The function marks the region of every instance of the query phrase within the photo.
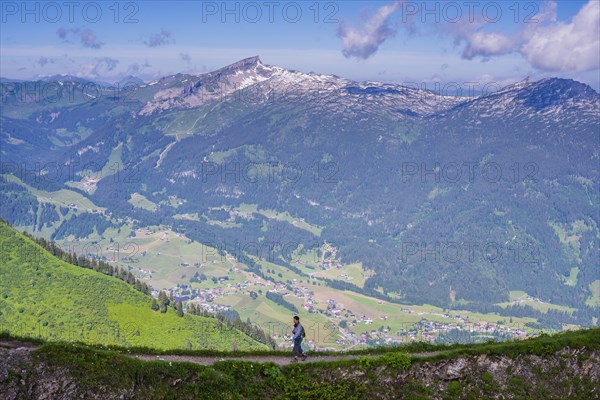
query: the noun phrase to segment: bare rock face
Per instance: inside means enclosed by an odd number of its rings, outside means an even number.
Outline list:
[[[587,390],[587,393],[594,393],[591,398],[600,398],[600,390],[592,388],[600,388],[600,352],[583,349],[565,348],[548,356],[528,355],[520,355],[515,357],[482,355],[478,356],[467,356],[445,361],[418,363],[414,363],[409,370],[399,375],[396,385],[400,388],[410,382],[414,382],[431,389],[434,394],[431,398],[442,399],[452,383],[464,393],[478,394],[482,398],[512,399],[524,397],[513,392],[522,389],[535,399],[534,393],[544,393],[547,399],[564,399]]]
[[[469,366],[469,362],[463,358],[459,358],[448,363],[444,369],[441,374],[441,378],[444,380],[451,380],[460,379],[464,377],[464,375],[467,371]]]
[[[480,355],[477,360],[477,367],[479,370],[483,370],[487,371],[493,375],[495,381],[500,382],[506,383],[508,379],[508,375],[507,371],[511,369],[512,361],[509,357],[504,357],[492,358],[485,355]]]

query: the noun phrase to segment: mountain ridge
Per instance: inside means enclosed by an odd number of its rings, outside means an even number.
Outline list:
[[[221,75],[226,72],[233,73],[238,73],[259,68],[272,69],[294,73],[338,79],[363,86],[392,86],[412,91],[436,92],[430,89],[418,89],[408,86],[391,82],[377,81],[357,81],[333,75],[320,74],[312,72],[303,72],[272,65],[265,64],[261,61],[260,56],[256,55],[242,59],[210,72],[198,74],[186,74],[180,73],[164,76],[157,80],[162,80],[178,76],[187,76],[199,78],[208,75]],[[539,85],[549,82],[561,82],[562,86],[567,82],[573,83],[587,96],[597,96],[598,92],[594,90],[591,86],[573,79],[554,77],[543,78],[537,81],[533,81],[528,77],[524,79],[504,86],[492,93],[502,93],[513,88],[521,88],[535,84]],[[14,79],[6,77],[1,78],[3,83],[44,81],[49,82],[67,79],[71,81],[82,81],[95,82],[107,86],[111,85],[103,81],[91,79],[82,76],[66,74],[60,74],[58,75],[47,76],[37,79]],[[136,83],[141,79],[130,75],[121,78],[121,81],[135,79]],[[483,97],[491,95],[489,94],[483,94],[476,96],[468,96],[471,97]]]
[[[245,101],[269,103],[287,99],[312,98],[319,103],[331,103],[330,97],[335,97],[338,102],[343,102],[344,93],[355,102],[348,101],[347,106],[356,105],[358,100],[366,98],[374,102],[388,100],[386,106],[396,103],[398,109],[407,110],[404,114],[415,117],[431,117],[482,99],[489,99],[495,96],[506,95],[516,90],[521,92],[517,99],[557,89],[573,88],[571,95],[559,97],[547,105],[559,105],[570,99],[597,101],[598,95],[591,87],[579,82],[558,78],[547,78],[535,82],[525,80],[501,88],[495,92],[472,97],[444,95],[427,89],[417,89],[397,84],[369,81],[359,82],[334,76],[300,72],[263,64],[257,55],[242,60],[208,73],[188,78],[195,82],[183,90],[183,98],[181,102],[175,100],[182,95],[180,91],[167,89],[154,94],[154,99],[147,103],[140,113],[147,115],[158,109],[164,111],[170,108],[196,108],[211,101],[231,98],[236,93],[249,93],[244,97]],[[377,103],[370,111],[380,107],[382,103]],[[524,103],[535,108],[534,102]],[[169,84],[182,85],[176,81]]]

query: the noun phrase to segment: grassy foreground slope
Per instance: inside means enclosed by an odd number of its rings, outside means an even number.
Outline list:
[[[165,314],[151,310],[151,297],[137,291],[133,287],[118,279],[72,265],[60,260],[5,223],[0,221],[0,330],[16,336],[30,336],[50,340],[73,341],[99,345],[140,346],[162,349],[212,349],[229,350],[233,348],[249,350],[267,349],[267,348],[236,329],[223,327],[216,319],[186,314],[180,318],[171,307]]]
[[[26,397],[31,399],[54,398],[66,399],[87,398],[103,399],[126,398],[165,399],[299,399],[307,400],[440,399],[597,399],[600,382],[600,329],[596,328],[513,342],[447,346],[428,346],[428,354],[407,354],[398,350],[411,350],[407,348],[388,349],[381,357],[361,357],[345,360],[289,364],[279,367],[265,357],[262,363],[237,360],[221,360],[229,355],[221,354],[210,367],[189,362],[142,361],[116,351],[101,350],[88,346],[47,343],[34,350],[4,349],[0,341],[0,371],[8,371],[0,376],[0,398],[15,399]]]

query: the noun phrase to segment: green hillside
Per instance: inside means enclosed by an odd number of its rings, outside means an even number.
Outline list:
[[[12,335],[37,337],[49,340],[76,341],[93,344],[150,347],[160,349],[190,348],[197,349],[209,348],[225,350],[238,349],[266,349],[265,345],[257,342],[238,330],[225,327],[215,319],[186,314],[180,318],[171,307],[165,314],[151,310],[151,297],[140,292],[121,280],[69,264],[53,256],[28,238],[5,223],[0,221],[0,330]]]
[[[0,345],[0,371],[5,370],[4,380],[0,380],[0,398],[61,399],[91,398],[102,399],[130,398],[141,399],[276,399],[283,400],[442,399],[596,399],[600,370],[600,329],[567,332],[552,336],[545,335],[524,341],[446,346],[417,345],[385,349],[383,353],[346,358],[315,361],[311,357],[307,363],[276,364],[280,359],[271,355],[244,358],[240,353],[224,353],[211,357],[184,357],[174,360],[142,361],[120,351],[99,349],[89,346],[47,343],[28,352]],[[419,348],[428,353],[412,353]]]

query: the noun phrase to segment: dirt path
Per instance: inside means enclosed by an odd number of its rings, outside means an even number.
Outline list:
[[[164,355],[158,356],[154,355],[132,354],[131,357],[143,360],[150,361],[158,360],[168,362],[189,362],[208,366],[220,361],[228,360],[248,361],[261,363],[272,362],[278,365],[286,365],[292,363],[292,357],[290,352],[290,356],[278,356],[274,355],[270,356],[259,356],[225,357],[215,356],[216,357],[205,356],[192,356],[170,355]],[[359,356],[354,355],[326,356],[321,356],[313,354],[308,357],[305,363],[320,361],[329,361],[346,360],[358,358]]]
[[[272,362],[278,365],[286,365],[292,363],[291,351],[289,356],[270,355],[264,356],[251,356],[229,357],[224,358],[220,356],[197,356],[175,355],[156,355],[130,354],[131,357],[147,361],[154,361],[158,360],[168,362],[188,362],[195,363],[207,366],[219,361],[230,360],[248,361],[261,363]],[[345,354],[335,355],[320,355],[317,353],[309,353],[305,363],[327,361],[335,361],[356,359],[360,357],[369,358],[377,358],[383,354],[368,355],[349,355]],[[425,352],[421,353],[406,353],[412,357],[428,357],[441,353],[439,352]]]
[[[189,362],[207,366],[213,365],[215,362],[227,360],[249,361],[261,363],[272,362],[278,365],[286,365],[292,362],[291,351],[289,356],[282,355],[248,356],[229,357],[215,356],[172,355],[131,354],[125,353],[121,354],[141,360],[148,361],[181,362]],[[324,361],[334,361],[355,359],[360,357],[375,358],[382,355],[349,355],[345,354],[335,355],[320,355],[317,353],[311,353],[308,357],[305,363]],[[12,349],[19,349],[31,351],[37,349],[40,345],[32,343],[18,341],[14,340],[0,339],[0,347]],[[411,356],[416,357],[425,357],[435,355],[441,352],[425,352],[423,353],[407,353]]]
[[[39,345],[29,342],[25,342],[9,339],[0,339],[0,347],[11,349],[14,349],[19,348],[29,350],[34,350],[41,346]]]

